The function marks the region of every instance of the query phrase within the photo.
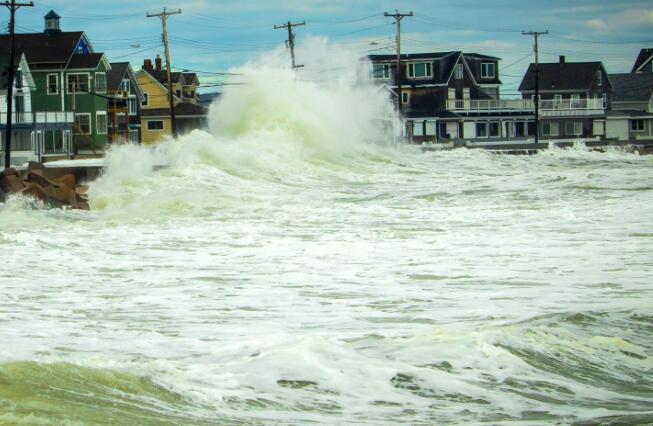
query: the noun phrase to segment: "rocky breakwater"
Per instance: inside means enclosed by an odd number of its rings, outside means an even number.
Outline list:
[[[89,205],[86,193],[87,187],[77,184],[74,174],[68,174],[52,179],[45,177],[45,167],[39,163],[30,163],[26,171],[19,173],[15,168],[6,168],[0,175],[0,202],[5,201],[6,197],[12,194],[19,194],[37,200],[47,207],[66,208],[89,210]]]

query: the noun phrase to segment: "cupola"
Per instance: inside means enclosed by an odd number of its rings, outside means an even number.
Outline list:
[[[60,31],[60,16],[52,9],[48,14],[44,16],[45,24],[45,28],[44,32],[50,35],[62,32]]]

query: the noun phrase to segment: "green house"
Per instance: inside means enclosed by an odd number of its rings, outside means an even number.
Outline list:
[[[53,10],[45,16],[45,27],[42,33],[15,34],[15,50],[17,54],[24,54],[28,63],[35,86],[31,92],[31,101],[35,125],[33,130],[32,145],[35,155],[44,160],[52,158],[74,155],[87,156],[101,155],[108,141],[107,132],[107,72],[112,68],[103,53],[95,53],[92,46],[84,32],[63,32],[60,28],[60,18]],[[9,51],[10,35],[0,35],[0,53]],[[37,126],[39,122],[48,126]]]

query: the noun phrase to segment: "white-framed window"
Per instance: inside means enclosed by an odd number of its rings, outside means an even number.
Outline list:
[[[645,129],[645,124],[643,119],[637,119],[633,120],[630,120],[630,130],[633,132],[643,132]]]
[[[106,93],[106,74],[104,73],[96,73],[95,76],[95,92],[98,93]]]
[[[89,92],[89,73],[75,73],[73,74],[67,74],[67,94],[78,93],[85,93]]]
[[[496,67],[495,63],[491,62],[487,63],[482,63],[481,66],[481,77],[486,79],[495,78],[496,74]]]
[[[97,134],[107,134],[107,129],[108,125],[107,118],[107,113],[104,111],[100,111],[96,113],[96,128]]]
[[[476,125],[476,137],[481,138],[487,138],[489,134],[488,129],[488,124],[490,123],[484,122],[477,122]]]
[[[463,79],[464,74],[463,71],[463,65],[462,63],[458,63],[455,68],[455,79],[459,79],[457,80]]]
[[[418,63],[409,63],[407,68],[408,78],[427,78],[432,77],[432,64],[429,62],[420,62]]]
[[[58,74],[47,74],[47,94],[50,95],[55,95],[59,94],[59,78]]]
[[[408,104],[410,101],[410,92],[406,91],[402,91],[402,104]]]
[[[597,86],[602,86],[602,72],[599,70],[596,75]]]
[[[144,92],[143,95],[143,97],[141,101],[141,106],[146,107],[148,106],[149,100],[149,94],[146,92]]]
[[[572,94],[570,97],[570,104],[571,108],[580,108],[581,106],[580,94]]]
[[[372,76],[376,79],[389,79],[390,77],[390,65],[388,64],[373,64]]]
[[[456,98],[456,92],[455,88],[449,88],[448,91],[448,99],[451,100],[455,100]]]
[[[578,136],[582,135],[583,131],[583,129],[582,122],[567,122],[566,125],[566,134],[569,136]]]
[[[147,130],[152,131],[163,131],[164,127],[164,123],[163,120],[147,120]]]
[[[128,105],[129,116],[130,115],[137,115],[138,110],[137,107],[137,98],[133,96],[130,96],[127,101]]]
[[[463,88],[463,99],[470,99],[470,88]]]
[[[557,94],[555,95],[554,96],[554,107],[560,107],[562,103],[562,96],[561,94]]]
[[[559,124],[556,122],[546,122],[542,124],[542,134],[545,136],[558,136],[559,134]]]
[[[123,79],[121,82],[120,87],[120,91],[125,91],[129,93],[130,91],[130,80],[128,79]]]
[[[80,135],[90,135],[92,130],[91,125],[91,113],[75,113],[75,126],[74,133]]]

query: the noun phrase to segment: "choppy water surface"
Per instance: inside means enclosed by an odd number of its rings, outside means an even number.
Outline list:
[[[279,128],[260,122],[255,128],[221,124],[234,133],[218,137],[198,132],[153,154],[136,148],[113,151],[107,174],[91,188],[94,212],[33,210],[25,200],[13,199],[0,209],[0,424],[76,424],[563,424],[591,420],[608,424],[653,424],[653,222],[653,158],[619,152],[551,151],[532,156],[506,156],[468,150],[434,153],[345,142],[338,148],[287,123]],[[150,166],[161,156],[171,166],[154,172]]]

